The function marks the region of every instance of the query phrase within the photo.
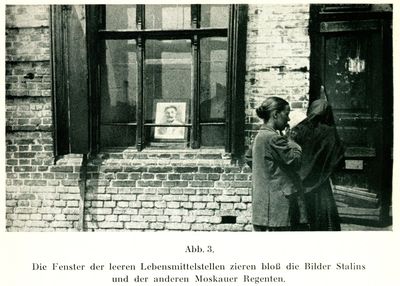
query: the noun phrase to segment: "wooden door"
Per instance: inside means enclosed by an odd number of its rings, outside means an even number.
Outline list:
[[[391,176],[392,118],[392,101],[391,42],[390,23],[386,13],[371,12],[364,7],[358,7],[356,13],[348,13],[348,9],[330,10],[321,6],[314,16],[311,29],[312,35],[312,54],[311,77],[312,85],[310,101],[319,96],[316,91],[319,86],[324,86],[328,100],[332,106],[339,135],[346,146],[344,167],[334,175],[333,180],[335,187],[335,195],[342,217],[382,221],[383,217],[387,218],[391,194]]]

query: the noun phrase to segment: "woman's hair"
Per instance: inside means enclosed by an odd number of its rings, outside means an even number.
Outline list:
[[[256,109],[256,113],[258,117],[266,121],[268,121],[272,112],[275,110],[279,112],[283,111],[289,104],[287,101],[279,97],[272,96],[263,101],[261,105]]]

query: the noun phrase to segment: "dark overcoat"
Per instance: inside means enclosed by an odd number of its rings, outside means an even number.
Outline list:
[[[273,129],[264,124],[255,138],[252,148],[252,179],[253,183],[252,196],[252,219],[253,225],[272,227],[286,227],[293,226],[293,219],[294,215],[298,219],[296,223],[302,223],[306,222],[305,208],[304,204],[298,203],[298,196],[301,191],[301,185],[296,170],[301,165],[301,147],[294,142],[279,134]]]

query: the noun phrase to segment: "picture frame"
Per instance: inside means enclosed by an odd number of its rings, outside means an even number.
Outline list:
[[[172,100],[158,99],[154,101],[154,113],[155,123],[162,126],[154,126],[154,141],[172,141],[177,142],[186,141],[188,132],[187,127],[179,127],[179,125],[183,125],[187,123],[189,112],[189,106],[187,100]],[[170,126],[164,126],[166,125],[172,125]]]

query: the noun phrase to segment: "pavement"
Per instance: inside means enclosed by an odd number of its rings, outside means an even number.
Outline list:
[[[341,230],[344,231],[392,231],[392,225],[386,226],[377,226],[367,225],[351,224],[343,223],[345,224],[341,224]]]

